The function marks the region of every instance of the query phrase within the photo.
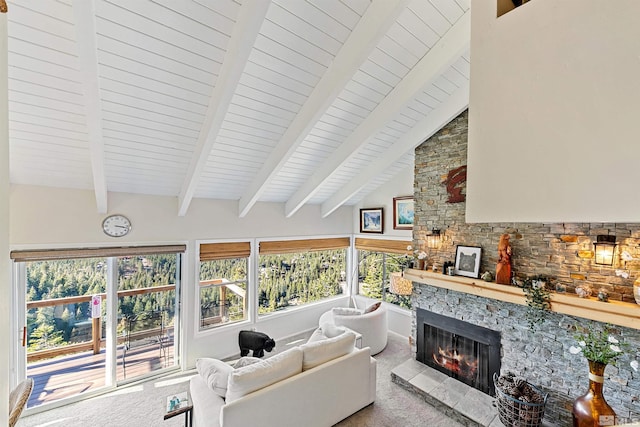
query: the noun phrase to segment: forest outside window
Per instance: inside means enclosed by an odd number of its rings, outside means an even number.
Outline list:
[[[17,265],[16,274],[17,302],[24,305],[25,314],[18,305],[14,321],[18,327],[24,326],[24,349],[19,348],[17,357],[26,359],[26,366],[17,365],[18,378],[32,377],[41,393],[29,400],[28,408],[74,396],[76,392],[72,384],[80,373],[93,379],[89,386],[78,389],[77,394],[93,391],[115,381],[132,380],[177,365],[175,331],[179,330],[178,303],[181,254],[186,250],[184,245],[161,246],[90,248],[12,251],[10,255]],[[139,325],[135,331],[128,329],[132,323],[127,320],[155,312],[162,321],[157,325]],[[130,342],[143,341],[146,345],[140,347],[137,357],[127,356],[125,373],[124,337],[130,338]],[[111,345],[117,350],[113,353],[104,351]],[[55,376],[58,380],[53,386],[48,380]]]
[[[73,344],[88,343],[92,341],[90,295],[102,294],[106,293],[106,258],[83,258],[77,259],[26,262],[26,280],[27,322],[26,339],[28,360],[34,359],[34,355]],[[82,297],[86,298],[77,302],[64,304],[70,297]],[[51,301],[46,305],[41,301]],[[41,359],[36,356],[34,361]]]
[[[248,313],[248,303],[247,292],[249,257],[251,251],[250,242],[229,242],[225,243],[208,243],[200,245],[199,296],[200,306],[200,330],[206,329],[246,320]]]
[[[411,296],[397,295],[389,292],[389,286],[392,273],[401,273],[408,263],[411,241],[371,239],[356,238],[355,246],[358,251],[358,294],[369,298],[385,301],[407,309],[411,309]]]
[[[329,298],[346,293],[347,286],[346,277],[346,259],[351,240],[347,237],[334,238],[276,241],[264,241],[259,243],[259,250],[258,273],[259,277],[258,294],[258,315],[265,315]]]
[[[107,259],[115,256],[117,269],[116,275],[118,300],[117,317],[121,320],[144,311],[161,310],[166,311],[168,322],[172,327],[175,310],[175,291],[179,254],[185,250],[183,244],[174,246],[47,250],[37,251],[12,251],[11,258],[16,262],[23,262],[25,266],[27,322],[26,338],[29,355],[28,359],[38,360],[47,357],[31,353],[79,343],[87,343],[92,340],[90,300],[92,295],[102,296],[101,316],[104,321],[106,308],[107,274]],[[117,330],[121,336],[124,322],[120,321]],[[98,337],[104,341],[104,331],[100,331]]]

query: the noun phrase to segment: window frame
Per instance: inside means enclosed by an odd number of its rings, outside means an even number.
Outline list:
[[[27,326],[26,299],[27,263],[42,261],[62,261],[87,258],[104,258],[108,269],[106,293],[107,299],[106,309],[107,335],[112,337],[112,343],[106,349],[105,385],[95,390],[88,391],[47,403],[47,410],[81,401],[115,390],[132,382],[119,380],[116,376],[117,338],[115,326],[109,326],[117,316],[118,302],[118,276],[112,273],[117,271],[117,258],[127,256],[173,254],[177,256],[175,282],[174,359],[173,365],[162,369],[162,374],[182,369],[184,361],[183,347],[185,339],[185,319],[181,308],[187,297],[183,272],[190,256],[187,241],[170,241],[162,244],[133,244],[129,246],[115,246],[89,245],[85,247],[61,246],[56,245],[49,247],[27,245],[11,249],[9,255],[12,263],[11,270],[11,343],[18,343],[22,342],[22,328]],[[26,348],[16,345],[11,351],[9,362],[14,374],[11,379],[11,384],[15,385],[25,377],[27,370]],[[132,381],[138,381],[158,375],[157,371],[136,378]],[[25,414],[39,413],[40,407],[25,408]]]
[[[293,312],[306,309],[315,305],[322,304],[330,300],[353,296],[353,291],[351,277],[351,267],[353,264],[353,256],[354,240],[352,234],[334,234],[332,235],[294,236],[283,237],[261,238],[256,239],[255,266],[255,285],[254,289],[256,302],[253,306],[255,309],[256,322],[261,320],[272,319]],[[257,300],[259,289],[259,272],[258,272],[260,256],[260,243],[265,242],[291,242],[295,245],[296,241],[324,240],[325,241],[335,239],[348,239],[348,246],[344,247],[345,251],[345,281],[346,279],[345,293],[315,301],[299,306],[292,307],[285,310],[272,312],[261,316],[258,313],[259,309]],[[281,252],[284,253],[294,253],[292,252]],[[329,248],[323,250],[332,250]],[[305,251],[298,251],[302,253]]]
[[[411,308],[404,307],[398,303],[387,300],[387,296],[392,293],[386,291],[390,283],[390,274],[386,267],[386,260],[387,256],[399,256],[406,255],[412,258],[413,252],[413,241],[399,238],[381,238],[379,237],[373,238],[362,236],[354,236],[353,247],[355,268],[353,279],[353,294],[363,298],[372,298],[360,293],[360,252],[363,251],[382,254],[385,261],[385,265],[383,268],[383,273],[381,295],[381,300],[386,303],[400,310],[409,311]],[[411,250],[406,248],[411,245]],[[402,297],[398,296],[398,299]]]
[[[206,336],[222,330],[244,326],[255,322],[256,316],[252,302],[256,297],[255,293],[251,284],[255,275],[255,263],[253,257],[255,252],[256,244],[256,239],[234,238],[228,239],[218,239],[196,240],[195,243],[194,266],[194,278],[193,282],[194,294],[194,301],[192,323],[195,337]],[[220,243],[250,243],[250,251],[247,260],[247,274],[246,299],[247,313],[246,318],[240,321],[223,324],[214,327],[204,328],[200,328],[201,320],[201,307],[202,303],[200,289],[201,251],[201,245],[214,244]]]
[[[193,313],[191,319],[195,338],[203,337],[230,330],[238,329],[283,316],[299,310],[306,310],[315,305],[324,304],[333,299],[345,298],[354,295],[351,270],[353,265],[354,243],[353,234],[334,234],[330,235],[294,236],[279,237],[249,238],[202,239],[195,241],[194,262],[194,278],[192,282],[194,291]],[[346,293],[285,310],[271,313],[267,316],[258,316],[258,276],[259,246],[260,242],[315,240],[320,239],[344,238],[348,239],[349,245],[345,248],[346,274]],[[251,250],[248,258],[249,262],[247,282],[248,314],[246,320],[226,324],[213,328],[200,329],[200,312],[201,302],[199,289],[200,275],[200,245],[212,243],[236,243],[239,242],[250,242]]]

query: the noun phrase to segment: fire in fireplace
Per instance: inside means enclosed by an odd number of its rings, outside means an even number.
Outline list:
[[[456,319],[434,313],[421,309],[417,309],[417,349],[416,360],[427,365],[482,391],[493,396],[495,392],[493,384],[493,372],[500,373],[500,333],[489,329]]]
[[[440,347],[438,347],[438,351],[433,353],[433,359],[437,365],[447,370],[453,376],[459,376],[471,381],[475,376],[477,371],[478,363],[477,359],[472,355],[460,353],[455,344],[445,351]],[[454,341],[458,341],[458,337],[454,337]]]

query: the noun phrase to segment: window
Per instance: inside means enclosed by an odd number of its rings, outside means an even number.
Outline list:
[[[27,407],[36,406],[146,375],[150,375],[156,371],[176,366],[179,355],[174,352],[177,326],[179,322],[176,299],[179,294],[179,272],[184,245],[169,246],[75,249],[32,251],[12,251],[11,256],[18,266],[16,277],[19,293],[16,297],[26,311],[16,310],[15,324],[24,328],[25,347],[18,348],[18,380],[27,376],[32,377],[41,393],[32,395]],[[160,321],[155,326],[138,324],[136,331],[131,331],[132,320],[154,313]],[[88,385],[80,388],[74,386],[80,373]],[[128,351],[132,343],[140,343],[135,352]],[[104,350],[109,347],[116,348],[115,354]]]
[[[26,262],[26,333],[27,359],[30,363],[39,360],[53,357],[50,353],[54,350],[64,346],[92,342],[92,326],[90,300],[91,295],[106,293],[106,258],[87,258],[62,260]],[[87,297],[82,299],[77,297]]]
[[[199,293],[200,307],[200,330],[211,328],[240,321],[247,320],[247,292],[249,257],[251,251],[250,242],[230,242],[228,243],[208,243],[200,245]]]
[[[265,315],[291,307],[298,306],[336,296],[346,292],[346,264],[347,250],[350,245],[349,238],[335,238],[280,241],[266,241],[260,242],[258,269],[259,280],[258,291],[258,315]]]
[[[118,318],[117,335],[123,339],[122,361],[123,369],[117,371],[117,381],[131,380],[149,360],[139,360],[139,356],[145,349],[159,355],[160,359],[157,363],[151,364],[151,371],[173,366],[177,363],[174,354],[174,339],[177,322],[176,315],[176,292],[180,257],[175,254],[145,254],[147,255],[127,256],[120,257],[116,259],[118,291]]]
[[[399,295],[389,292],[389,285],[393,273],[401,273],[409,261],[407,247],[411,245],[411,241],[404,241],[356,238],[356,247],[358,254],[358,294],[367,297],[381,300],[409,309],[411,308],[411,296]]]

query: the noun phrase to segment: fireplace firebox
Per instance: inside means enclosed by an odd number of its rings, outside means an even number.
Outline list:
[[[417,309],[417,347],[416,360],[492,396],[496,395],[492,378],[494,372],[500,374],[500,349],[501,337],[499,332],[460,320],[438,314],[422,309]]]

